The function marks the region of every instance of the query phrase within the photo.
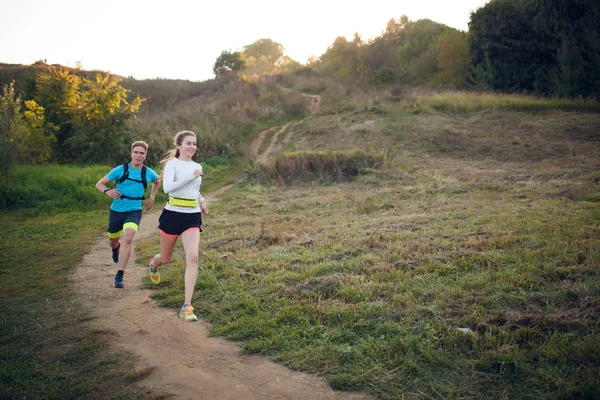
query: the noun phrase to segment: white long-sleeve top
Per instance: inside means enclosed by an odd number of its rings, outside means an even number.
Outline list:
[[[193,171],[197,169],[202,170],[202,166],[194,161],[183,161],[175,158],[167,162],[165,166],[162,183],[163,185],[163,191],[171,197],[175,197],[187,199],[198,199],[199,204],[204,202],[205,200],[200,193],[200,188],[203,177],[194,178]],[[172,211],[184,213],[193,213],[200,212],[200,206],[194,208],[188,207],[173,206],[167,203],[165,209]]]

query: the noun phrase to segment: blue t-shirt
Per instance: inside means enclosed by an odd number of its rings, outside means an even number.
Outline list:
[[[142,169],[134,169],[129,162],[129,178],[118,184],[116,187],[121,194],[134,198],[144,196],[145,191],[142,183],[133,181],[131,179],[141,181],[141,173]],[[120,198],[122,199],[113,199],[111,209],[118,212],[124,212],[138,210],[142,210],[142,200],[135,200]],[[123,165],[119,165],[111,170],[107,175],[110,181],[115,181],[121,178],[124,173],[124,169]],[[146,174],[147,184],[154,182],[158,179],[157,173],[149,167],[146,167]]]

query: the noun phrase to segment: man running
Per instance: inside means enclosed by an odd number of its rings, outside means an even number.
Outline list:
[[[116,167],[95,184],[97,189],[113,199],[110,211],[107,231],[110,245],[112,249],[112,259],[117,265],[117,271],[114,281],[114,288],[124,288],[123,278],[124,272],[132,252],[132,245],[134,236],[138,229],[142,215],[142,204],[147,184],[152,182],[151,195],[144,205],[144,210],[151,210],[160,185],[156,184],[158,177],[157,173],[144,165],[148,147],[147,143],[138,140],[131,145],[131,162]],[[116,181],[115,188],[108,188],[108,182]]]

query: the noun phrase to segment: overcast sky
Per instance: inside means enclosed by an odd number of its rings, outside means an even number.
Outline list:
[[[426,18],[466,32],[471,13],[486,4],[490,0],[371,0],[365,1],[343,0],[309,0],[289,2],[278,0],[232,0],[228,1],[176,0],[106,0],[102,2],[79,0],[0,0],[0,63],[31,64],[39,60],[74,67],[80,62],[83,69],[108,71],[113,74],[140,79],[155,78],[183,79],[202,81],[213,78],[212,66],[223,50],[234,51],[265,37],[283,45],[287,56],[304,64],[309,57],[322,55],[339,35],[351,39],[356,31],[364,40],[381,35],[389,19],[407,15],[412,21]]]

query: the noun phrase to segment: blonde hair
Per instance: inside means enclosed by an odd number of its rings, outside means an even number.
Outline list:
[[[147,153],[148,148],[148,144],[146,142],[142,141],[135,141],[131,146],[131,150],[133,153],[134,148],[140,146],[138,147],[143,147]]]
[[[163,167],[163,171],[161,172],[160,179],[162,179],[164,172],[164,166],[167,162],[180,156],[180,152],[177,146],[181,146],[185,137],[192,136],[196,139],[196,134],[191,131],[181,131],[176,134],[174,140],[175,149],[170,150],[164,158],[159,162]]]

